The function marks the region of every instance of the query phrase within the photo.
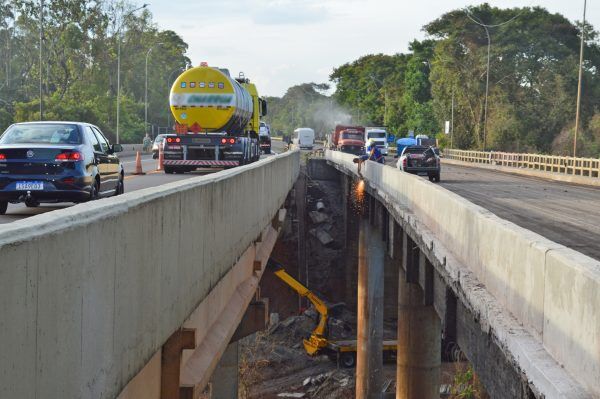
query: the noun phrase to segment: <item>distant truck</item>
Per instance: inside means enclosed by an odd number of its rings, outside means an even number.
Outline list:
[[[388,145],[387,138],[388,134],[386,128],[382,127],[365,127],[365,141],[368,147],[369,140],[375,141],[375,144],[382,154],[383,155],[388,155],[388,149],[389,143]]]
[[[261,120],[259,128],[259,142],[260,150],[265,154],[271,154],[271,143],[270,130],[270,126]]]
[[[308,149],[312,150],[314,146],[315,133],[313,129],[309,128],[298,128],[294,130],[294,143],[301,149]]]
[[[330,149],[338,150],[339,151],[356,155],[362,155],[365,150],[365,128],[361,126],[356,126],[336,125],[331,137]]]

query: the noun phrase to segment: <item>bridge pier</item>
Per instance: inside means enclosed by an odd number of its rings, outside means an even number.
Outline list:
[[[433,298],[427,289],[423,291],[419,285],[420,274],[427,282],[429,275],[427,262],[420,250],[409,236],[404,231],[403,236],[402,261],[403,269],[399,274],[398,299],[397,389],[396,394],[396,399],[408,399],[417,398],[428,399],[439,398],[441,355],[441,330],[440,321],[433,306]]]
[[[211,377],[210,392],[210,397],[213,399],[237,399],[238,397],[239,354],[239,346],[238,341],[229,344],[219,362]]]
[[[366,219],[360,219],[359,245],[358,286],[357,339],[356,397],[360,399],[380,399],[382,390],[382,371],[383,360],[382,356],[383,338],[383,295],[384,257],[385,251],[384,246],[375,229]]]

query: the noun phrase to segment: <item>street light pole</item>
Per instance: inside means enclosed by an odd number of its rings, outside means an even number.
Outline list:
[[[153,47],[150,47],[147,52],[145,62],[145,119],[144,130],[145,134],[147,134],[148,118],[148,59]],[[156,46],[162,45],[162,43],[157,43]]]
[[[141,9],[145,8],[150,4],[144,4],[136,9],[135,9],[126,14],[123,18],[119,27],[117,31],[118,45],[117,70],[117,104],[116,127],[116,143],[120,143],[119,123],[120,113],[120,64],[121,42],[121,30],[123,26],[125,20],[128,16]]]
[[[577,157],[577,138],[579,127],[580,112],[581,94],[582,87],[583,63],[584,44],[585,40],[585,34],[586,12],[587,0],[584,0],[583,22],[582,26],[581,35],[580,54],[579,65],[578,90],[577,94],[576,113],[575,128],[573,150],[573,157]]]
[[[487,58],[486,81],[485,97],[484,108],[484,120],[483,143],[483,150],[484,152],[486,147],[487,131],[487,121],[488,101],[489,83],[490,61],[491,39],[488,28],[499,27],[508,24],[514,20],[524,12],[522,10],[516,15],[505,21],[499,24],[489,25],[484,23],[480,20],[470,14],[469,7],[465,11],[468,18],[475,23],[480,26],[484,28],[486,33],[488,43],[487,52]]]
[[[169,75],[167,79],[167,87],[168,89],[173,75],[176,72],[182,72],[186,69],[182,67],[177,67],[179,68],[174,69]],[[169,129],[171,127],[170,122],[170,112],[171,111],[167,112],[167,125]]]

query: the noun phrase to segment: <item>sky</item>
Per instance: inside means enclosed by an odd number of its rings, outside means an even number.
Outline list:
[[[282,96],[289,87],[306,82],[327,83],[334,68],[368,54],[380,53],[391,54],[407,51],[410,40],[426,38],[422,27],[446,12],[480,3],[460,0],[211,0],[147,0],[154,19],[161,29],[170,29],[178,33],[189,45],[188,55],[194,66],[206,61],[209,65],[228,68],[235,77],[241,71],[256,84],[261,95]],[[489,4],[499,7],[539,6],[564,15],[572,21],[583,19],[583,0],[488,0]],[[600,29],[600,0],[588,0],[587,19],[596,29]]]

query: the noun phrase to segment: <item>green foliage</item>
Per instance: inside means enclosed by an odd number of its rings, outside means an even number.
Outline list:
[[[175,32],[158,30],[147,10],[131,12],[138,7],[127,1],[97,0],[77,0],[45,2],[43,24],[42,67],[40,72],[39,57],[40,46],[39,37],[40,15],[38,2],[26,0],[0,0],[0,131],[13,121],[40,120],[40,73],[42,78],[43,119],[76,120],[97,124],[105,133],[114,138],[116,131],[117,69],[118,42],[121,42],[121,100],[119,128],[121,142],[140,142],[144,134],[145,64],[147,52],[150,48],[148,75],[148,123],[166,127],[169,111],[167,99],[171,83],[179,69],[190,63],[186,55],[187,45]]]
[[[490,82],[487,126],[484,126],[484,113],[485,85],[488,43],[485,29],[471,20],[465,10],[452,11],[425,26],[425,30],[436,40],[430,78],[434,112],[440,120],[449,120],[451,95],[455,96],[455,147],[515,151],[551,152],[554,138],[574,120],[580,29],[560,14],[552,14],[540,7],[528,8],[500,9],[484,4],[467,11],[471,16],[491,26],[510,20],[507,24],[489,28],[491,41],[490,54]],[[585,124],[599,108],[600,100],[592,94],[600,91],[600,82],[594,72],[600,65],[600,52],[595,33],[587,26],[585,78],[585,91],[582,100],[582,118]]]

